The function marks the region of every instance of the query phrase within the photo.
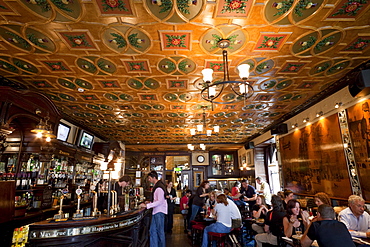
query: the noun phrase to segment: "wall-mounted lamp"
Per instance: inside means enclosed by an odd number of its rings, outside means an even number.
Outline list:
[[[321,117],[323,115],[323,111],[321,111],[317,113],[316,116],[317,117]]]
[[[303,123],[307,123],[309,120],[308,116],[307,118],[305,118],[303,119]]]
[[[342,102],[338,102],[340,103],[336,103],[334,107],[337,109],[341,106],[342,106]]]
[[[298,127],[298,123],[294,123],[296,124],[292,124],[292,127],[293,129]]]

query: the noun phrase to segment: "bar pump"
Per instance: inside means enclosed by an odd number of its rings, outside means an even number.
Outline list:
[[[73,218],[82,218],[83,216],[83,215],[80,209],[81,197],[80,195],[82,194],[82,190],[79,185],[77,190],[76,188],[76,192],[78,200],[76,213],[73,214]]]
[[[93,199],[93,209],[92,216],[95,217],[101,215],[101,213],[102,212],[98,211],[97,204],[98,196],[96,191],[90,191],[94,194]]]

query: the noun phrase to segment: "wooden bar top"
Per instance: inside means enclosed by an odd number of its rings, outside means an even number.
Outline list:
[[[134,225],[141,221],[146,211],[145,209],[137,209],[118,214],[111,217],[103,216],[96,218],[89,217],[88,219],[69,219],[66,221],[57,221],[53,219],[46,220],[34,223],[29,226],[29,239],[32,243],[32,240],[42,239],[63,238],[75,236],[80,236],[113,231],[120,230]]]

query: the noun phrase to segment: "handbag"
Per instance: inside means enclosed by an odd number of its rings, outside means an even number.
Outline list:
[[[239,218],[235,219],[232,219],[232,224],[231,228],[240,228],[242,225],[242,220]]]

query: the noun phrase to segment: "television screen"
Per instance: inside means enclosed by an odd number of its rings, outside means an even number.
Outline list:
[[[65,124],[61,123],[59,123],[57,135],[57,139],[63,141],[67,141],[71,128],[71,127]]]
[[[78,145],[85,148],[90,149],[92,148],[94,136],[84,131],[83,132],[82,130],[81,135]]]

